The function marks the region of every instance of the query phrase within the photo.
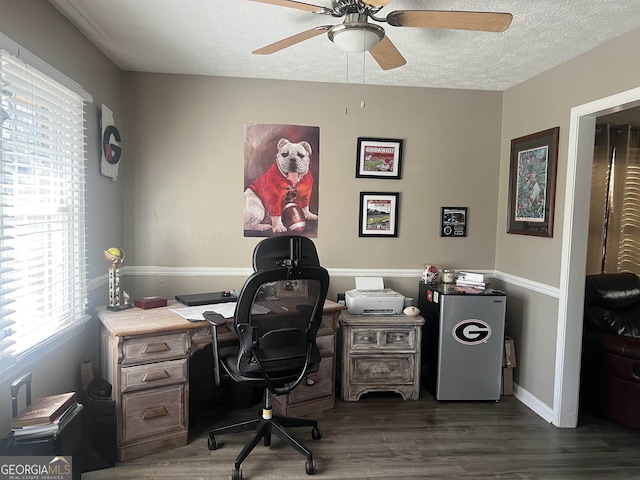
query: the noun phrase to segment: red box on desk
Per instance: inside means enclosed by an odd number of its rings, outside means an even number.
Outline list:
[[[162,297],[154,296],[145,297],[138,299],[134,299],[134,306],[142,309],[148,309],[167,306],[167,299]]]

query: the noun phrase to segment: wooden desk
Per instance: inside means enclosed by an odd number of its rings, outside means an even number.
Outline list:
[[[101,375],[112,384],[116,407],[118,460],[124,461],[148,454],[185,445],[188,441],[189,407],[188,359],[193,353],[211,342],[210,325],[206,322],[189,322],[169,309],[183,306],[172,300],[167,307],[144,310],[137,308],[115,312],[102,307],[95,309],[101,323],[100,334],[100,353]],[[336,332],[338,324],[338,314],[345,307],[331,301],[325,301],[322,329]],[[232,339],[235,335],[222,328],[219,332],[219,340]],[[335,358],[334,354],[331,373],[332,397],[335,374]]]

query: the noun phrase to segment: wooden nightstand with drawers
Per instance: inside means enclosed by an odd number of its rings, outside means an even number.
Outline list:
[[[353,315],[343,310],[339,318],[341,326],[341,367],[340,372],[341,396],[344,401],[357,401],[361,395],[369,392],[392,391],[400,394],[405,399],[419,399],[420,385],[421,328],[425,320],[420,316],[411,317],[403,315]]]

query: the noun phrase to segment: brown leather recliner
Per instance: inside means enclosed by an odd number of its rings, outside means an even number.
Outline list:
[[[640,430],[640,277],[631,273],[587,275],[585,293],[584,327],[581,382],[581,405],[610,419]]]

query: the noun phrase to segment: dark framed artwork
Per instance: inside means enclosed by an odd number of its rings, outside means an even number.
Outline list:
[[[403,140],[393,139],[387,139],[365,138],[361,137],[357,139],[357,153],[356,178],[363,178],[396,179],[401,179],[401,171]]]
[[[467,207],[441,207],[441,216],[440,237],[466,237],[467,227]]]
[[[359,237],[398,237],[399,193],[377,192],[360,192]]]
[[[558,147],[559,127],[550,129],[511,140],[509,197],[507,233],[549,237],[553,237],[553,220],[555,200]]]

